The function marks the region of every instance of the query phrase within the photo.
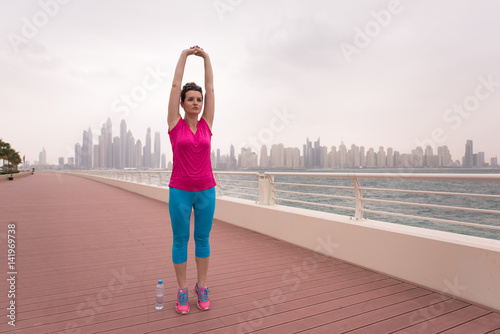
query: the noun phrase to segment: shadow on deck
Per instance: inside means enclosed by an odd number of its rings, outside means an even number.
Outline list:
[[[213,308],[205,313],[197,309],[194,296],[190,295],[191,312],[183,317],[175,312],[176,282],[170,258],[171,234],[167,204],[76,176],[51,173],[37,173],[29,177],[0,184],[2,253],[7,254],[7,224],[15,224],[16,237],[15,280],[15,327],[8,325],[9,285],[5,278],[0,284],[0,298],[3,321],[0,325],[1,333],[216,333],[387,333],[391,332],[406,333],[500,333],[500,313],[446,296],[430,290],[315,253],[220,221],[214,221],[211,239],[212,252],[208,283]],[[155,285],[162,278],[166,289],[165,309],[158,311],[154,307]],[[188,275],[189,289],[195,284],[194,244],[190,238]]]

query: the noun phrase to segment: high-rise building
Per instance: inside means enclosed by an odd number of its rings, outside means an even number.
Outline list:
[[[354,144],[352,144],[351,147],[350,152],[351,150],[351,156],[350,160],[352,164],[353,167],[357,167],[361,166],[360,161],[360,154],[358,146]]]
[[[320,162],[321,160],[321,168],[325,169],[328,168],[328,150],[327,146],[322,146],[321,149],[320,153],[321,155]],[[297,168],[298,166],[299,165],[295,165],[294,168]]]
[[[47,164],[46,157],[46,151],[44,147],[43,147],[41,152],[39,154],[39,165],[45,165]]]
[[[470,168],[474,166],[473,159],[473,141],[471,140],[467,140],[466,142],[465,151],[465,155],[463,159],[463,167],[465,167]]]
[[[360,162],[360,166],[366,166],[366,159],[365,150],[364,146],[361,146],[359,149]]]
[[[231,144],[230,149],[230,155],[229,168],[232,169],[236,169],[237,167],[237,161],[235,155],[235,150],[234,145]]]
[[[129,167],[128,158],[129,152],[128,148],[129,142],[127,127],[125,120],[124,119],[121,121],[120,128],[120,148],[119,161],[118,168],[122,168]]]
[[[136,156],[135,167],[138,168],[138,169],[143,167],[144,158],[143,157],[143,149],[142,142],[139,140],[138,139],[135,146],[136,150]]]
[[[152,164],[150,163],[152,162],[151,155],[151,128],[148,128],[146,138],[146,143],[143,149],[143,162],[144,160],[143,167],[146,168],[151,168]]]
[[[260,153],[260,158],[259,167],[264,168],[268,168],[269,166],[269,160],[267,147],[266,145],[262,145]]]
[[[338,155],[337,150],[335,146],[332,146],[329,155],[328,153],[329,159],[329,167],[334,168],[339,168],[339,166],[337,156]]]
[[[81,156],[82,154],[82,148],[80,144],[81,143],[76,143],[75,146],[75,167],[79,168],[82,164]]]
[[[485,167],[485,153],[483,152],[478,152],[478,156],[477,167]]]
[[[423,160],[424,152],[422,148],[420,146],[413,150],[412,151],[410,161],[411,167],[415,167],[418,168],[423,167]]]
[[[117,136],[116,135],[113,139],[113,144],[112,155],[113,159],[112,164],[113,168],[119,169],[122,168],[121,163],[121,138]]]
[[[93,136],[91,128],[89,127],[88,131],[83,130],[83,139],[81,151],[81,162],[80,166],[86,169],[90,169],[94,167],[93,160],[94,153]]]
[[[313,158],[313,167],[321,167],[322,165],[322,149],[320,143],[320,138],[318,138],[318,139],[315,143],[314,141]]]
[[[299,168],[300,166],[300,152],[298,148],[287,147],[286,149],[285,147],[283,151],[284,155],[284,161],[282,167],[287,167],[285,168],[292,169]]]
[[[306,139],[306,143],[303,147],[304,164],[305,168],[313,168],[314,166],[314,150],[312,146],[312,141],[311,143],[307,137]],[[319,140],[318,138],[318,142],[319,144]]]
[[[98,139],[99,155],[97,161],[98,159],[98,167],[101,168],[106,168],[107,166],[106,151],[107,153],[106,143],[107,145],[106,136],[107,138],[106,131],[106,127],[104,123],[101,129],[101,134]]]
[[[100,159],[100,148],[98,144],[94,144],[93,147],[92,151],[93,153],[93,159],[91,159],[92,164],[91,168],[100,168],[101,163],[99,159]]]
[[[428,167],[434,167],[431,162],[433,158],[433,149],[429,144],[427,147],[426,145],[424,157],[423,166]]]
[[[390,147],[388,147],[387,152],[386,160],[387,164],[386,164],[388,168],[393,168],[394,166],[394,160],[393,149]]]
[[[338,155],[338,163],[340,168],[344,168],[346,167],[347,159],[347,149],[343,142],[344,141],[341,141],[341,145],[339,146]]]
[[[280,168],[284,167],[284,156],[285,158],[284,151],[284,145],[282,144],[273,144],[271,148],[270,155],[270,167],[273,168]]]
[[[394,166],[395,168],[399,168],[402,167],[402,161],[401,156],[399,151],[394,151],[394,159],[393,157],[394,162]]]
[[[239,156],[240,166],[240,168],[253,168],[258,166],[258,162],[256,153],[252,152],[252,148],[245,148],[243,147]]]
[[[160,132],[155,132],[154,149],[154,157],[153,162],[154,160],[153,168],[159,168],[160,166],[161,151],[161,147]]]
[[[370,146],[366,155],[366,166],[369,167],[376,167],[376,159],[374,149],[371,147]]]
[[[137,163],[136,162],[136,148],[135,139],[131,131],[129,130],[127,134],[127,139],[128,145],[127,143],[126,159],[126,163],[125,167],[130,168],[136,168]]]
[[[386,166],[386,154],[383,146],[380,146],[377,155],[376,154],[377,167],[381,168],[385,168]]]
[[[108,168],[113,168],[113,144],[112,127],[112,123],[110,118],[108,116],[105,127],[105,155],[106,163],[105,167]]]
[[[166,156],[167,155],[163,154],[161,156],[161,169],[166,169],[167,166],[166,161]]]
[[[447,146],[445,145],[443,146],[438,147],[438,155],[440,158],[441,163],[440,165],[441,167],[445,167],[449,166],[452,162],[452,158],[449,150]]]

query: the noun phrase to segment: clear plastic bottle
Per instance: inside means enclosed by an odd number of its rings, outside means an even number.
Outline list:
[[[155,308],[158,310],[162,309],[164,305],[164,286],[162,280],[159,280],[157,285],[156,288],[156,297]]]

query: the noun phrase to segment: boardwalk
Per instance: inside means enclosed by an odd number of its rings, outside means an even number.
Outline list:
[[[174,311],[176,286],[170,258],[171,236],[167,204],[76,176],[37,172],[31,176],[12,181],[0,183],[1,241],[5,276],[7,271],[7,248],[6,244],[8,224],[16,224],[15,327],[8,325],[8,280],[2,279],[0,285],[1,320],[0,333],[272,333],[457,333],[500,333],[500,314],[447,296],[296,247],[292,245],[215,220],[211,239],[212,255],[208,281],[211,292],[212,310],[205,312],[198,310],[191,295],[191,313],[182,317]],[[160,311],[154,309],[155,283],[162,278],[166,284],[166,308]],[[190,243],[188,271],[189,289],[195,283],[194,246]]]

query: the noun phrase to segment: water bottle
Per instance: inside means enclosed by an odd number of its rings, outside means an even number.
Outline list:
[[[162,309],[164,305],[163,297],[164,295],[164,286],[162,282],[162,280],[159,280],[157,285],[156,288],[156,297],[155,308],[158,310]]]

